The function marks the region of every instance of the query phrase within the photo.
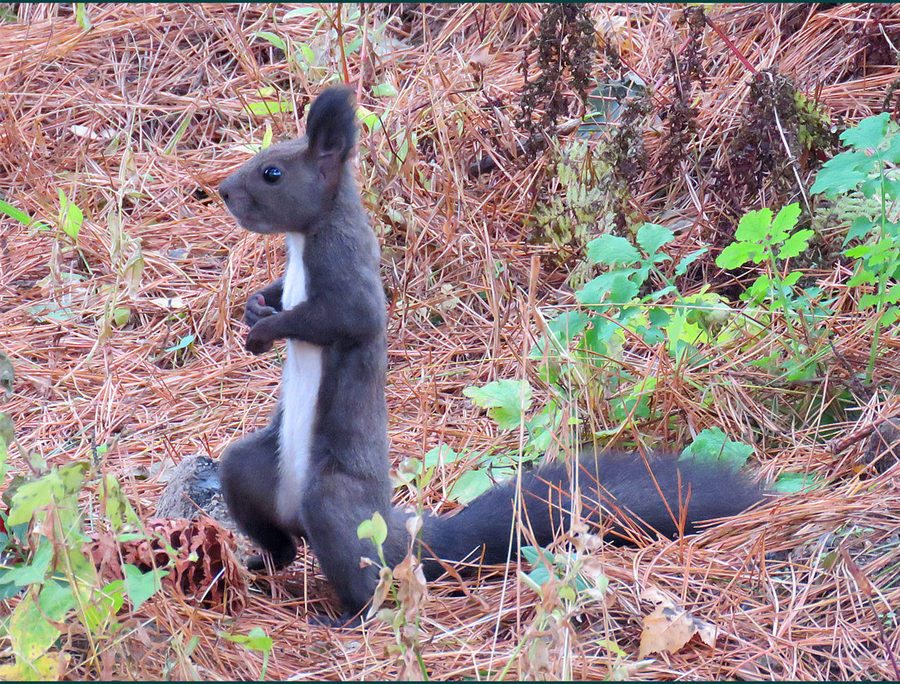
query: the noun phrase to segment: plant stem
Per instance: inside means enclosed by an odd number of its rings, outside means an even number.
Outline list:
[[[878,281],[878,301],[876,306],[875,325],[868,364],[866,370],[867,381],[871,382],[880,335],[886,294],[886,280],[889,273],[893,273],[893,267],[896,260],[896,246],[892,251],[893,258],[881,270]],[[882,161],[879,166],[880,180],[880,195],[881,207],[880,230],[878,241],[883,240],[886,234],[887,212],[884,165]]]
[[[776,285],[778,298],[783,310],[788,333],[792,343],[792,348],[795,358],[800,356],[800,343],[796,336],[791,319],[791,312],[788,301],[783,290],[784,287],[782,278],[775,262],[775,256],[771,244],[765,246],[767,256],[769,260],[769,264],[772,274],[772,279]]]

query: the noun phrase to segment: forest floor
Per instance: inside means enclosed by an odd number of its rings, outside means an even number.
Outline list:
[[[27,217],[0,211],[0,345],[16,377],[1,410],[12,418],[19,448],[8,447],[9,478],[85,461],[92,465],[81,501],[91,501],[101,476],[112,475],[142,521],[151,519],[171,465],[193,454],[217,458],[230,441],[265,424],[277,398],[281,357],[244,351],[246,298],[282,272],[283,243],[238,229],[216,192],[219,183],[264,143],[297,136],[308,104],[334,78],[350,79],[362,108],[358,179],[382,248],[389,317],[388,405],[394,466],[444,445],[460,455],[417,489],[399,485],[395,501],[449,514],[453,484],[480,456],[522,452],[535,431],[502,429],[462,391],[500,380],[528,381],[534,395],[525,419],[552,405],[554,452],[567,452],[568,434],[622,449],[680,450],[709,427],[751,447],[747,472],[766,486],[787,472],[824,485],[805,493],[786,493],[697,537],[577,551],[598,591],[572,598],[565,577],[534,590],[511,566],[466,582],[444,579],[410,602],[418,632],[372,620],[365,631],[337,631],[309,624],[307,612],[335,612],[334,597],[310,551],[268,583],[237,581],[239,599],[224,607],[166,589],[93,631],[70,615],[62,638],[44,646],[65,678],[187,679],[342,678],[898,679],[900,568],[898,471],[870,464],[872,426],[899,411],[900,336],[894,324],[873,337],[872,309],[862,310],[842,243],[852,219],[809,189],[823,163],[842,149],[838,134],[873,114],[900,109],[900,6],[839,4],[725,6],[589,5],[593,28],[540,24],[548,8],[536,5],[117,5],[0,5],[0,199]],[[670,343],[627,329],[598,361],[577,356],[565,394],[532,348],[559,312],[579,310],[574,293],[602,269],[586,260],[587,241],[607,232],[630,239],[643,222],[664,225],[675,233],[665,251],[676,258],[708,248],[676,281],[677,291],[734,318],[753,314],[742,294],[764,266],[724,270],[714,264],[744,213],[796,203],[802,207],[801,226],[816,232],[808,249],[785,266],[819,289],[828,313],[803,340],[794,314],[754,308],[759,324],[725,336],[697,332],[705,361],[679,359]],[[2,618],[0,665],[21,659],[11,621]],[[803,378],[785,372],[785,349],[811,362]],[[102,533],[109,525],[88,508],[88,531]],[[0,602],[0,618],[25,600],[21,593]],[[258,626],[273,642],[239,643]],[[642,635],[663,640],[658,652],[641,651]],[[584,105],[571,75],[588,78]],[[522,123],[523,93],[535,111]]]

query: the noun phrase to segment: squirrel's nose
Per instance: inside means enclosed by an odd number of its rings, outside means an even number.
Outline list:
[[[233,177],[229,175],[221,184],[219,188],[219,193],[222,199],[227,203],[232,190],[233,182]]]

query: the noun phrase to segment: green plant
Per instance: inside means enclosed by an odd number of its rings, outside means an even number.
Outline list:
[[[263,654],[263,661],[259,679],[261,681],[265,679],[267,667],[273,644],[272,638],[268,636],[262,628],[257,626],[251,629],[247,635],[228,634],[226,633],[221,634],[228,640],[243,645],[246,650],[258,651]]]
[[[86,30],[87,30],[93,27],[87,12],[87,3],[74,3],[76,22],[79,27]]]
[[[123,564],[124,579],[105,583],[101,581],[93,563],[85,551],[87,525],[97,526],[102,520],[85,521],[85,508],[103,511],[105,521],[120,540],[132,539],[141,534],[137,517],[114,476],[94,474],[87,460],[37,471],[35,458],[26,458],[34,472],[31,479],[15,478],[3,498],[9,507],[7,514],[0,513],[0,600],[19,599],[4,628],[14,661],[0,667],[0,677],[7,679],[57,679],[62,673],[59,668],[68,659],[57,644],[67,624],[77,620],[88,642],[87,663],[100,669],[123,626],[117,615],[127,599],[135,610],[160,588],[160,580],[167,572],[164,568],[143,572],[135,566]],[[7,473],[7,445],[12,438],[7,434],[0,436],[0,481]]]
[[[288,99],[291,95],[277,91],[272,87],[263,87],[258,90],[257,94],[260,100],[247,103],[245,109],[249,114],[260,117],[270,116],[277,113],[290,113],[294,111],[294,103],[292,99]]]
[[[828,200],[851,193],[860,193],[866,198],[878,202],[874,215],[859,215],[853,222],[844,240],[845,255],[855,260],[855,273],[847,285],[871,287],[873,291],[862,294],[859,299],[859,310],[875,309],[872,319],[873,335],[866,374],[871,378],[876,358],[881,330],[900,318],[900,283],[900,224],[889,219],[892,208],[900,198],[900,174],[897,167],[900,162],[900,126],[891,121],[888,112],[861,120],[858,125],[843,132],[839,138],[852,149],[837,154],[821,168],[811,189],[811,193],[823,193]]]
[[[664,265],[673,259],[661,249],[674,240],[674,232],[662,226],[645,223],[636,232],[637,247],[623,237],[607,234],[595,238],[587,244],[587,259],[590,263],[607,267],[607,271],[592,279],[574,294],[580,308],[563,312],[548,322],[545,333],[532,350],[529,357],[539,362],[541,376],[559,394],[559,403],[570,398],[573,386],[584,388],[591,392],[598,388],[609,401],[616,419],[626,422],[651,416],[650,400],[656,383],[653,377],[633,377],[623,368],[607,374],[597,387],[591,378],[611,365],[617,365],[627,336],[638,338],[649,346],[664,342],[669,353],[680,364],[698,358],[698,343],[708,342],[710,327],[698,312],[719,307],[716,297],[704,291],[688,299],[681,297],[672,279],[683,274],[691,263],[705,253],[706,247],[697,250],[664,269]],[[665,298],[674,299],[673,303],[664,303]]]
[[[723,462],[727,463],[736,469],[742,467],[753,452],[753,447],[742,442],[730,440],[720,428],[709,428],[700,432],[691,443],[682,452],[679,460],[694,459],[700,462]]]
[[[743,294],[743,298],[756,302],[767,300],[776,301],[783,311],[795,359],[801,359],[804,350],[794,327],[794,322],[800,322],[808,339],[809,334],[801,304],[809,300],[798,300],[794,295],[794,287],[802,276],[802,271],[787,272],[788,260],[806,250],[814,231],[807,229],[795,230],[801,210],[797,202],[782,208],[774,218],[772,210],[767,208],[749,212],[742,217],[735,233],[735,242],[725,248],[716,259],[716,263],[720,268],[734,269],[749,263],[764,264],[765,270]]]
[[[502,459],[483,457],[461,473],[445,495],[448,500],[463,503],[469,502],[491,487],[496,479],[511,475],[514,471],[510,465],[502,465]],[[415,492],[420,491],[430,483],[439,469],[454,462],[471,460],[470,455],[463,453],[458,453],[448,446],[443,444],[433,448],[425,454],[423,459],[413,458],[405,459],[399,468],[397,476],[398,484],[407,485]]]
[[[572,619],[577,617],[587,605],[605,600],[609,580],[584,553],[577,551],[552,553],[539,547],[525,546],[521,549],[522,555],[532,568],[530,572],[519,571],[518,576],[523,583],[533,589],[538,595],[535,617],[517,645],[513,657],[497,679],[504,679],[509,667],[521,659],[524,672],[520,676],[528,680],[533,678],[571,680],[573,675],[571,657]],[[548,671],[553,656],[561,661],[558,672]]]
[[[420,629],[420,608],[427,594],[427,587],[423,571],[412,551],[412,543],[406,558],[395,568],[388,567],[384,554],[383,546],[387,538],[387,524],[379,513],[375,512],[372,518],[364,521],[358,526],[357,534],[360,539],[369,539],[373,544],[380,562],[379,581],[374,594],[368,617],[377,614],[380,619],[392,627],[395,637],[395,643],[388,647],[388,651],[400,654],[404,664],[400,679],[415,679],[428,680],[427,670],[421,654]],[[409,518],[406,525],[411,540],[415,540],[422,525],[422,517],[417,515]],[[389,593],[397,604],[397,608],[381,607]]]

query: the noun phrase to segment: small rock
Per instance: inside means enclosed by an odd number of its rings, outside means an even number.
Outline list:
[[[196,519],[204,515],[212,518],[230,530],[235,530],[235,524],[228,512],[222,493],[218,473],[218,462],[200,455],[186,458],[165,476],[169,483],[161,495],[156,508],[155,517]]]

